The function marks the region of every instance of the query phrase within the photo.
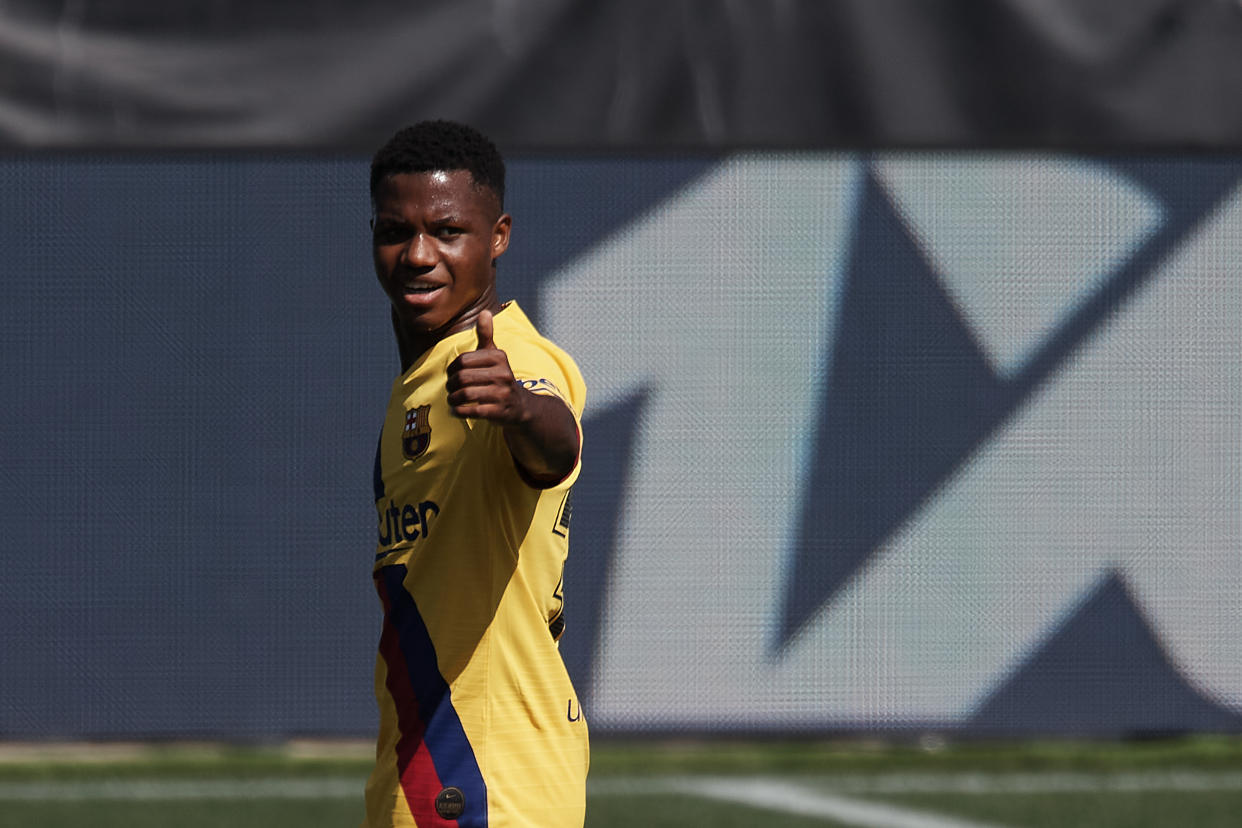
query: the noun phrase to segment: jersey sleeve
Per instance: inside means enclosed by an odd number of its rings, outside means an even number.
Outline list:
[[[580,471],[583,436],[581,421],[585,400],[585,383],[577,366],[569,355],[549,341],[541,337],[533,339],[513,338],[505,342],[497,331],[496,345],[506,352],[514,377],[525,389],[537,394],[554,396],[563,401],[572,412],[579,436],[579,450],[573,470],[567,478],[553,488],[567,488],[575,482]]]

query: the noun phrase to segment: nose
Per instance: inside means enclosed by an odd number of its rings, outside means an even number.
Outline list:
[[[434,267],[436,263],[436,256],[434,246],[429,238],[424,233],[415,233],[410,239],[404,250],[403,255],[406,264],[411,267],[422,268]]]

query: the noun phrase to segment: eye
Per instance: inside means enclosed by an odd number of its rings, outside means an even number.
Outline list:
[[[463,229],[452,225],[444,225],[436,228],[433,232],[436,237],[445,239],[454,238],[461,235],[464,231]]]
[[[381,221],[376,223],[373,228],[373,242],[378,245],[389,245],[401,243],[409,239],[412,235],[412,231],[408,226],[401,224]]]

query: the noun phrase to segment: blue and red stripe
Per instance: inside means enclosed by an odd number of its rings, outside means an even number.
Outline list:
[[[379,648],[387,667],[387,687],[396,705],[400,735],[396,750],[401,787],[419,828],[454,826],[462,828],[487,828],[487,791],[474,752],[452,702],[448,685],[440,674],[434,646],[414,600],[403,586],[407,571],[404,565],[393,565],[376,572],[376,586],[386,614]],[[444,819],[436,813],[434,802],[445,786],[457,787],[464,793],[465,809],[457,819]]]

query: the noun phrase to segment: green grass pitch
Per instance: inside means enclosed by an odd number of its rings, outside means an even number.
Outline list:
[[[1117,743],[1059,741],[910,745],[862,742],[603,742],[595,744],[588,800],[588,828],[688,826],[790,828],[817,826],[904,826],[908,828],[1053,827],[1236,826],[1242,822],[1242,738],[1221,736]],[[359,825],[362,787],[369,764],[366,746],[328,744],[274,748],[247,748],[209,745],[119,746],[0,746],[0,828],[151,827],[310,828]]]

